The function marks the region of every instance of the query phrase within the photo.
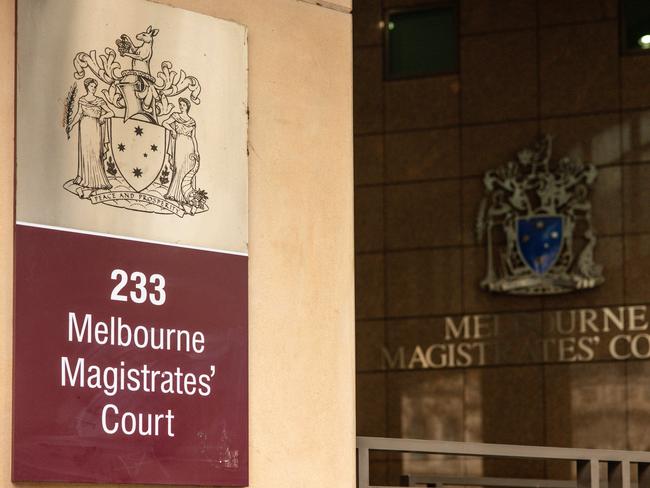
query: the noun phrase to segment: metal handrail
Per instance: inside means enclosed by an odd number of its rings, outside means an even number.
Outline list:
[[[631,488],[630,478],[631,466],[638,467],[638,488],[650,488],[650,452],[595,449],[567,448],[462,442],[370,437],[357,437],[358,469],[358,488],[386,488],[371,486],[369,480],[369,451],[390,451],[433,454],[447,454],[464,456],[520,458],[547,460],[566,460],[576,462],[577,470],[576,488],[601,488],[600,475],[600,463],[607,463],[607,488]],[[500,478],[505,481],[510,478]]]

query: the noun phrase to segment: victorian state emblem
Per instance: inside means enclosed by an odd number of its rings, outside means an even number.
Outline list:
[[[593,165],[571,160],[568,156],[551,163],[552,139],[548,134],[530,147],[519,151],[514,160],[486,173],[484,177],[485,194],[480,205],[476,228],[479,241],[486,244],[487,266],[486,276],[481,282],[481,288],[494,292],[522,295],[539,295],[564,293],[576,290],[593,288],[603,283],[602,266],[594,263],[594,252],[597,240],[592,226],[590,192],[598,171]]]
[[[201,86],[197,78],[186,74],[183,70],[174,70],[171,61],[162,61],[160,70],[153,76],[151,70],[155,39],[160,31],[150,26],[135,36],[135,42],[126,34],[122,34],[115,42],[118,52],[107,46],[101,55],[94,50],[75,54],[73,61],[75,84],[70,88],[65,101],[64,122],[67,138],[77,135],[77,175],[65,182],[63,188],[71,193],[94,204],[103,204],[124,209],[183,217],[207,211],[207,192],[196,186],[201,162],[193,108],[199,105]]]

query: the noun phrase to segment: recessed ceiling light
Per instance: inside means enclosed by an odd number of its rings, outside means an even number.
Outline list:
[[[646,34],[642,36],[641,36],[638,41],[639,46],[643,49],[649,49],[650,47],[650,34]]]

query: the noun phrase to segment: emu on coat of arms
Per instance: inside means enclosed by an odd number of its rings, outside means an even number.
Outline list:
[[[548,134],[531,147],[519,151],[516,159],[486,173],[484,177],[485,195],[481,203],[476,228],[479,242],[487,242],[487,271],[480,287],[493,292],[526,295],[555,294],[596,287],[604,282],[602,267],[594,262],[594,251],[597,239],[592,227],[590,198],[590,190],[597,176],[597,170],[593,165],[571,160],[567,157],[551,163],[552,138]]]
[[[73,84],[66,98],[64,123],[68,140],[76,127],[78,142],[77,175],[63,184],[66,190],[95,204],[103,204],[138,211],[183,216],[207,211],[207,192],[197,187],[197,176],[200,166],[200,155],[196,132],[196,121],[190,114],[192,108],[200,103],[199,95],[201,90],[199,81],[182,70],[174,72],[172,62],[163,61],[159,72],[153,77],[150,70],[154,41],[160,30],[150,27],[136,35],[135,43],[124,33],[116,40],[119,56],[129,63],[125,69],[116,61],[117,53],[108,46],[101,55],[94,51],[77,53],[73,61],[75,79],[84,81],[82,85]],[[86,77],[86,69],[95,76]],[[76,96],[81,88],[84,92],[80,97]]]

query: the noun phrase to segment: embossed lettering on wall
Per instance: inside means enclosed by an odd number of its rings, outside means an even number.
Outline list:
[[[650,359],[650,327],[647,305],[633,305],[548,311],[541,314],[530,313],[508,314],[449,316],[437,320],[432,330],[432,341],[427,341],[425,337],[419,337],[415,343],[384,344],[381,348],[381,368],[390,370],[433,369],[475,367],[499,365],[590,362],[594,361]]]

